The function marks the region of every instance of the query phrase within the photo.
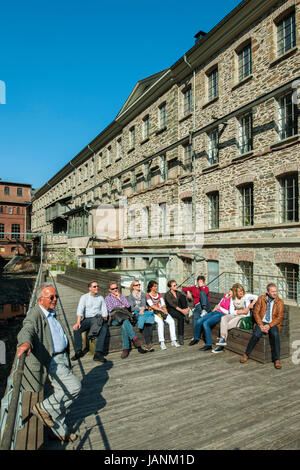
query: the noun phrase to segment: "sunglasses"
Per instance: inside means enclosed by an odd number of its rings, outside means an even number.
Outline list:
[[[118,290],[117,286],[116,288],[111,288],[109,289],[113,291],[114,290]]]
[[[44,298],[50,299],[52,301],[55,299],[53,298],[59,299],[59,295],[52,295],[48,297],[44,296]]]
[[[93,288],[98,288],[100,286],[97,285],[95,286],[90,286]]]
[[[142,284],[138,283],[140,284],[134,284],[134,286],[140,286]]]

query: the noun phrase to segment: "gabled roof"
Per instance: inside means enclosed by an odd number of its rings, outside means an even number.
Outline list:
[[[138,81],[127,99],[125,103],[119,112],[116,118],[116,119],[122,114],[134,103],[142,96],[147,89],[151,86],[165,73],[167,69],[166,69],[157,73]]]

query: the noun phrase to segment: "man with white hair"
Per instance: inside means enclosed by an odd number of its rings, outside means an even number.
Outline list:
[[[17,355],[19,359],[24,352],[26,356],[22,385],[25,391],[32,391],[37,392],[42,389],[48,376],[54,389],[53,394],[33,406],[32,413],[36,416],[47,426],[52,429],[55,435],[62,441],[73,441],[77,438],[77,434],[70,434],[65,419],[67,410],[81,391],[81,382],[71,371],[69,356],[69,343],[63,327],[57,319],[55,309],[58,297],[56,289],[50,284],[45,283],[40,286],[37,291],[38,302],[28,313],[23,322],[23,326],[18,335],[18,342]]]

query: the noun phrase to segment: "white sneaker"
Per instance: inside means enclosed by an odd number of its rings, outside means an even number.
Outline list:
[[[200,317],[202,317],[207,314],[207,311],[204,309],[203,309],[201,314]]]
[[[180,347],[180,345],[176,340],[171,342],[171,346],[178,347]]]
[[[167,349],[166,345],[164,341],[162,341],[161,343],[160,341],[160,346],[162,350],[166,350]]]

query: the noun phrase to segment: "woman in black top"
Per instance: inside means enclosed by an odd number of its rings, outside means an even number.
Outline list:
[[[179,342],[182,346],[184,343],[184,320],[189,321],[188,318],[189,310],[186,297],[182,293],[178,291],[178,287],[175,279],[168,282],[169,291],[165,295],[165,300],[167,309],[171,316],[177,320],[178,334]]]

